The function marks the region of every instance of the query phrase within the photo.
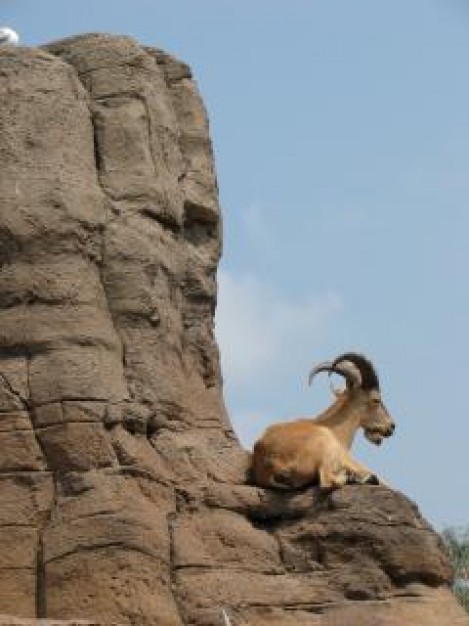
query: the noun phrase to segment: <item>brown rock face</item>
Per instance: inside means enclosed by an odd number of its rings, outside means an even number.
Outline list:
[[[452,574],[439,540],[405,497],[382,487],[352,486],[325,497],[310,490],[300,494],[276,494],[246,485],[246,455],[233,434],[223,402],[218,352],[213,333],[217,267],[221,242],[220,209],[206,114],[188,67],[157,49],[142,48],[129,38],[89,35],[52,44],[44,50],[3,48],[0,53],[0,611],[18,618],[0,618],[0,624],[33,624],[36,617],[80,623],[180,626],[221,624],[222,608],[235,624],[400,626],[404,624],[444,626],[467,622],[447,588]]]

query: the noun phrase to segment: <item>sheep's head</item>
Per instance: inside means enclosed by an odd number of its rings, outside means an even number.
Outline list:
[[[326,371],[330,374],[335,373],[344,377],[346,381],[346,389],[344,393],[344,399],[350,402],[355,414],[359,415],[360,423],[365,435],[368,440],[377,445],[382,443],[383,438],[391,436],[395,429],[395,424],[382,401],[377,373],[372,363],[362,355],[350,352],[337,357],[334,361],[321,363],[312,370],[309,376],[309,383],[318,372]]]
[[[361,419],[360,424],[364,431],[365,436],[368,440],[377,445],[381,444],[384,438],[392,435],[395,429],[395,424],[383,403],[381,397],[379,390],[373,389],[366,392],[362,392],[363,396],[360,411],[360,415]]]

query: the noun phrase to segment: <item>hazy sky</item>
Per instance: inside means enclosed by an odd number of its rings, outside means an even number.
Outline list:
[[[237,433],[248,446],[270,421],[317,412],[330,401],[327,379],[318,379],[313,388],[306,387],[307,372],[314,363],[349,349],[361,350],[373,359],[380,371],[385,400],[398,425],[395,436],[378,449],[358,436],[355,454],[419,504],[423,514],[438,527],[469,523],[469,206],[469,9],[462,0],[167,0],[0,0],[0,24],[16,28],[27,46],[81,32],[100,31],[129,34],[144,43],[162,47],[190,62],[209,110],[225,224],[225,248],[221,271],[217,331],[221,345],[227,402]]]

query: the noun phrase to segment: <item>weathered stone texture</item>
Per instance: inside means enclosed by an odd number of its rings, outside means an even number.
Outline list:
[[[3,48],[0,52],[0,612],[18,617],[0,617],[0,624],[48,624],[219,625],[224,608],[235,624],[350,626],[420,624],[444,626],[467,623],[448,590],[452,572],[437,536],[404,497],[383,487],[352,486],[326,497],[313,491],[280,495],[246,485],[247,456],[234,436],[223,402],[218,350],[213,335],[217,267],[221,246],[221,220],[207,115],[188,67],[160,50],[141,47],[130,38],[88,35],[53,43],[42,50]]]

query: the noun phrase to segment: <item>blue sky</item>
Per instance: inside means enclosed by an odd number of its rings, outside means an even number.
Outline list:
[[[425,516],[438,528],[469,523],[468,477],[469,473],[469,243],[469,82],[469,9],[463,0],[396,0],[381,3],[374,0],[93,0],[0,0],[0,23],[17,29],[27,46],[81,32],[96,31],[130,34],[144,43],[162,47],[190,62],[209,110],[225,224],[225,250],[219,277],[220,290],[216,329],[221,345],[227,404],[240,439],[249,446],[269,422],[317,412],[331,400],[326,380],[318,380],[313,389],[306,386],[306,374],[313,363],[352,348],[369,354],[380,371],[385,400],[398,425],[395,436],[378,449],[357,437],[356,455],[417,502]]]

